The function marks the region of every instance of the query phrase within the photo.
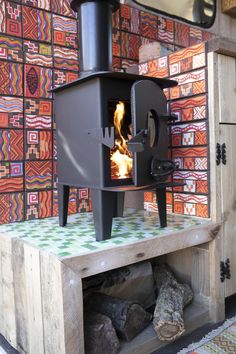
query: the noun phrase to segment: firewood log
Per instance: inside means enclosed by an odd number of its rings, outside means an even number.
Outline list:
[[[152,315],[144,310],[139,304],[134,302],[112,297],[101,293],[93,293],[90,297],[86,299],[85,307],[87,311],[95,311],[107,316],[111,319],[113,325],[116,330],[119,337],[128,341],[132,339],[146,327],[149,323],[151,321]]]
[[[85,312],[84,329],[85,346],[85,350],[86,354],[117,354],[119,351],[120,343],[115,330],[110,319],[108,317],[98,313],[92,312]]]
[[[156,332],[159,339],[164,341],[169,340],[167,341],[173,340],[180,336],[184,333],[185,329],[184,327],[183,312],[184,307],[192,301],[193,297],[193,293],[189,285],[185,284],[178,283],[176,279],[168,266],[164,264],[160,264],[155,266],[153,272],[157,290],[158,290],[158,295],[155,308],[153,322],[154,328]]]

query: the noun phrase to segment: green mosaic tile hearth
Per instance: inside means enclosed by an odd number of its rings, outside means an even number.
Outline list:
[[[112,235],[111,239],[96,243],[93,219],[92,213],[87,213],[72,215],[68,217],[68,222],[67,226],[63,228],[59,226],[57,217],[38,220],[33,220],[20,223],[9,224],[0,226],[0,234],[5,233],[12,237],[17,237],[24,240],[37,247],[48,251],[55,254],[60,257],[75,256],[118,246],[137,242],[155,237],[159,237],[169,233],[183,230],[209,222],[209,220],[198,218],[173,214],[168,215],[168,226],[162,230],[159,226],[158,214],[153,212],[138,211],[127,209],[123,218],[114,218],[113,221]]]

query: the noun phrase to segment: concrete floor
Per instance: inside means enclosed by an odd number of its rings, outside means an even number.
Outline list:
[[[208,324],[204,326],[181,338],[170,344],[165,347],[158,350],[151,354],[176,354],[182,349],[186,347],[190,344],[198,341],[203,337],[209,332],[214,329],[218,327],[221,323],[216,324]],[[226,318],[230,318],[236,315],[236,295],[226,298]],[[0,354],[19,354],[19,352],[12,348],[9,344],[4,338],[4,337],[0,335]]]

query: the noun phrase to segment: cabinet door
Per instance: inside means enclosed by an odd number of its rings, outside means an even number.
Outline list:
[[[229,296],[236,293],[236,125],[224,125],[220,124],[220,142],[226,144],[226,165],[222,164],[222,160],[219,166],[221,170],[221,205],[222,211],[223,233],[224,240],[223,244],[224,249],[223,252],[225,261],[228,257],[230,259],[231,275],[231,280],[226,279],[225,284],[225,296]]]
[[[219,111],[220,109],[219,122],[224,123],[236,124],[236,60],[235,58],[223,55],[218,55],[218,73],[219,95]]]

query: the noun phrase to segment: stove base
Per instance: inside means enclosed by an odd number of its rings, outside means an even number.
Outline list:
[[[112,222],[113,217],[123,217],[124,203],[125,191],[121,189],[120,191],[112,191],[96,189],[92,189],[92,202],[94,221],[96,237],[96,241],[100,241],[105,240],[111,238]],[[69,186],[60,184],[58,184],[58,192],[59,214],[59,226],[66,226],[67,222],[68,211],[69,195]],[[155,188],[156,192],[160,224],[160,227],[163,228],[167,226],[166,201],[166,186],[161,185],[163,187]]]

